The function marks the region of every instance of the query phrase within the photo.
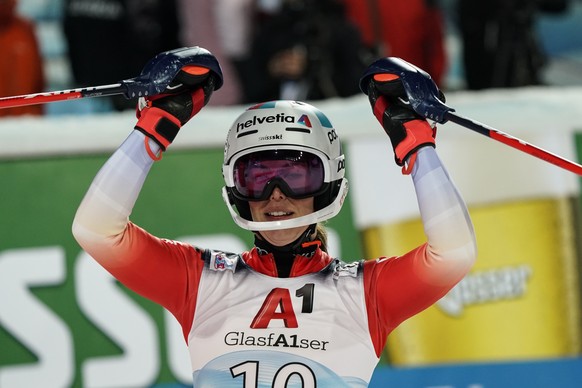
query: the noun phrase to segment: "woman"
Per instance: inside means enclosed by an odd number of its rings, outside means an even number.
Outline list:
[[[367,387],[389,333],[404,320],[426,308],[448,292],[469,270],[475,258],[475,239],[467,210],[434,150],[434,129],[398,100],[392,85],[399,80],[374,76],[367,91],[375,112],[392,140],[397,162],[411,172],[428,241],[405,255],[346,264],[328,255],[322,223],[339,212],[347,192],[345,161],[336,129],[322,112],[305,102],[273,101],[253,106],[240,115],[229,130],[225,147],[223,196],[236,224],[255,233],[255,247],[240,254],[205,249],[155,237],[128,220],[129,216],[151,166],[168,147],[181,127],[206,104],[215,86],[211,76],[199,82],[180,94],[156,96],[141,101],[136,128],[100,170],[79,208],[73,226],[75,238],[90,255],[127,287],[169,309],[180,323],[190,352],[194,386],[247,387],[279,386],[326,387]]]

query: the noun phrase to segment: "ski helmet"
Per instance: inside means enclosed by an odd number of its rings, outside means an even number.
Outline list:
[[[225,185],[222,191],[224,200],[236,224],[244,229],[255,231],[284,229],[313,224],[329,219],[339,213],[346,195],[348,187],[345,175],[345,160],[338,135],[328,118],[319,110],[310,104],[295,101],[279,100],[258,104],[250,107],[237,118],[228,132],[224,152],[224,162],[222,169]],[[252,220],[249,204],[250,200],[263,200],[268,198],[276,185],[287,196],[294,198],[314,197],[314,212],[300,217],[279,221],[256,222]]]

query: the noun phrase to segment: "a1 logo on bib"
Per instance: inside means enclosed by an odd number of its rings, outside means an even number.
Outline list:
[[[291,297],[290,290],[283,288],[274,288],[266,297],[260,309],[249,326],[254,329],[261,329],[268,328],[271,320],[280,320],[286,328],[297,328],[298,324]],[[301,313],[305,313],[309,314],[313,312],[314,292],[315,285],[312,283],[308,283],[295,291],[295,297],[302,299],[302,304]]]

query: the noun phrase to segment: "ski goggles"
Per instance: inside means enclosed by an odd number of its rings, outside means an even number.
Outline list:
[[[324,192],[327,186],[324,181],[325,175],[325,170],[323,162],[318,156],[303,151],[293,150],[271,150],[247,154],[236,160],[233,171],[234,183],[234,196],[242,200],[264,200],[268,199],[274,188],[278,187],[286,196],[297,199],[315,196]]]

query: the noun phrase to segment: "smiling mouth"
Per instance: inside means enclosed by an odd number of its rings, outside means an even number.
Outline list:
[[[292,212],[278,211],[274,211],[272,212],[267,212],[266,215],[270,217],[284,217],[289,216],[293,214]]]

